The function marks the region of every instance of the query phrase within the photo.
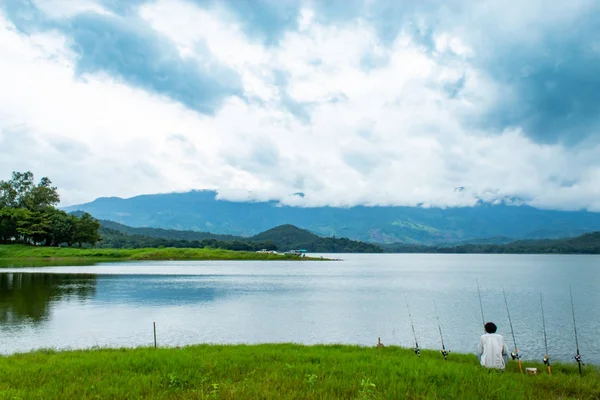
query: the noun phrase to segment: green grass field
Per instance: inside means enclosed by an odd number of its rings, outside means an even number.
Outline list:
[[[283,255],[205,248],[201,249],[189,248],[156,248],[134,249],[93,249],[65,248],[19,245],[0,245],[0,260],[49,260],[83,260],[106,261],[135,260],[313,260],[317,258],[299,257],[292,255]]]
[[[479,366],[475,356],[450,353],[448,362],[437,351],[424,351],[418,359],[410,349],[395,347],[361,347],[344,345],[310,346],[287,344],[267,344],[263,345],[204,345],[176,348],[103,349],[65,352],[43,351],[0,357],[0,399],[372,399],[598,399],[600,394],[600,372],[591,366],[584,367],[584,376],[579,376],[576,365],[554,365],[552,377],[546,374],[543,365],[525,362],[525,366],[536,366],[541,374],[531,376],[519,373],[516,364],[511,361],[506,372],[488,371]]]

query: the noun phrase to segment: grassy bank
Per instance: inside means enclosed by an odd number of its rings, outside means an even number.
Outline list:
[[[0,357],[0,399],[57,398],[97,399],[126,398],[164,399],[168,398],[187,399],[453,399],[597,399],[600,392],[600,373],[587,365],[584,376],[580,378],[574,365],[555,365],[552,377],[543,373],[535,376],[520,375],[513,361],[505,373],[483,370],[473,355],[450,354],[448,361],[444,361],[438,352],[424,351],[418,359],[411,350],[397,347],[369,348],[342,345],[326,346],[306,346],[286,344],[226,346],[207,345],[156,350],[151,348],[57,352],[47,351]],[[526,363],[544,372],[543,365]]]
[[[0,260],[68,260],[118,261],[123,260],[309,260],[315,258],[305,257],[301,258],[293,255],[283,255],[205,248],[201,249],[189,248],[154,248],[132,249],[93,249],[65,248],[19,245],[0,245]]]

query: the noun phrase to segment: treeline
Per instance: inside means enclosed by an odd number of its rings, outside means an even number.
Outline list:
[[[218,248],[230,250],[257,251],[262,249],[284,251],[295,249],[303,249],[309,252],[336,253],[379,253],[383,250],[378,245],[342,238],[324,238],[289,224],[276,227],[251,237],[243,237],[228,235],[221,235],[204,232],[168,230],[157,228],[144,228],[132,227],[106,220],[101,220],[102,247],[117,248],[174,247],[188,247],[192,248],[203,247]]]
[[[504,245],[487,245],[477,244],[463,245],[452,248],[442,249],[438,252],[447,253],[472,253],[495,254],[509,253],[512,254],[600,254],[600,232],[593,232],[573,238],[533,240],[524,240],[512,242]]]
[[[158,248],[162,247],[169,248],[209,248],[242,251],[257,251],[263,249],[273,251],[277,250],[277,246],[273,243],[268,241],[264,242],[252,242],[239,240],[225,241],[214,239],[192,240],[160,238],[142,235],[135,235],[124,233],[114,229],[103,227],[99,228],[103,239],[99,246],[105,248]]]
[[[307,250],[308,252],[323,253],[379,253],[383,252],[382,248],[376,245],[369,243],[351,240],[347,238],[340,238],[320,237],[312,242],[304,243],[295,243],[294,248]]]
[[[386,252],[401,253],[432,253],[455,254],[600,254],[600,232],[592,232],[573,238],[553,239],[531,240],[521,240],[499,245],[491,244],[464,244],[456,246],[437,247],[433,246],[414,245],[397,243],[393,244],[386,244],[382,246]]]
[[[43,178],[35,185],[34,176],[30,171],[22,173],[13,171],[12,180],[0,181],[0,243],[18,243],[38,245],[55,246],[63,244],[70,246],[77,243],[81,248],[84,244],[95,245],[101,238],[99,233],[100,223],[88,213],[83,213],[80,218],[55,208],[60,199],[57,189],[47,177]]]

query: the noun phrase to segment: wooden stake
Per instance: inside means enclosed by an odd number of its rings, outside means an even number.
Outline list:
[[[154,347],[156,350],[157,346],[156,331],[156,322],[153,323],[154,331]]]

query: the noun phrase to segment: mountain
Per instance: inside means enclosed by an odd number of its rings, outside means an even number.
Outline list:
[[[304,249],[310,252],[324,253],[328,252],[335,253],[379,253],[383,251],[380,247],[374,244],[351,240],[347,238],[342,238],[320,237],[312,233],[289,224],[285,224],[268,230],[250,238],[251,241],[270,242],[276,244],[278,248],[289,249]]]
[[[265,241],[271,241],[275,243],[279,246],[291,246],[296,248],[302,246],[294,246],[294,244],[303,243],[311,243],[322,238],[312,233],[289,224],[284,225],[273,228],[252,237],[252,240]]]
[[[252,237],[239,237],[228,235],[216,235],[204,232],[181,231],[152,228],[136,228],[106,220],[100,220],[101,226],[100,232],[103,239],[99,247],[114,248],[175,247],[184,248],[196,248],[209,247],[236,250],[254,251],[262,249],[285,251],[295,249],[304,249],[310,252],[333,253],[379,253],[383,250],[377,245],[341,238],[323,238],[289,224],[273,228]]]
[[[307,231],[288,224],[273,228],[252,237],[239,237],[227,235],[216,235],[205,232],[181,231],[152,228],[136,228],[104,220],[100,223],[103,240],[99,247],[117,248],[166,247],[187,247],[191,248],[206,247],[252,251],[263,249],[284,251],[294,249],[304,249],[310,252],[333,253],[379,253],[383,251],[390,253],[471,253],[496,254],[500,253],[513,254],[600,254],[600,232],[593,232],[572,238],[550,239],[535,239],[506,242],[507,238],[499,237],[477,240],[472,243],[458,243],[454,245],[431,246],[419,244],[396,243],[388,244],[374,244],[356,241],[345,238],[324,238]],[[182,238],[196,235],[198,239],[188,240]],[[153,236],[137,234],[143,231]],[[225,238],[228,240],[220,240],[216,238]]]
[[[142,227],[133,227],[108,220],[100,220],[101,225],[103,228],[110,229],[123,233],[131,235],[136,235],[174,240],[199,241],[207,239],[214,239],[222,241],[230,241],[244,239],[246,239],[238,236],[215,234],[209,232],[205,232],[186,230],[179,230],[158,228]]]
[[[520,254],[535,253],[586,254],[600,254],[600,232],[590,232],[574,238],[551,239],[533,240],[521,240],[501,245],[479,244],[472,244],[457,246],[453,252],[464,253],[468,252],[471,253],[512,253]]]
[[[291,224],[321,236],[346,237],[355,240],[379,243],[438,244],[449,244],[486,238],[503,237],[515,240],[568,237],[574,237],[588,232],[600,230],[600,214],[586,211],[570,211],[542,210],[527,206],[493,205],[482,203],[472,207],[447,208],[390,206],[374,207],[360,206],[344,208],[328,207],[305,208],[285,206],[277,202],[238,202],[217,200],[215,191],[193,191],[184,193],[145,195],[124,199],[115,197],[98,199],[90,203],[68,207],[66,211],[84,210],[97,218],[115,221],[130,226],[209,232],[217,234],[250,237],[276,226]]]

